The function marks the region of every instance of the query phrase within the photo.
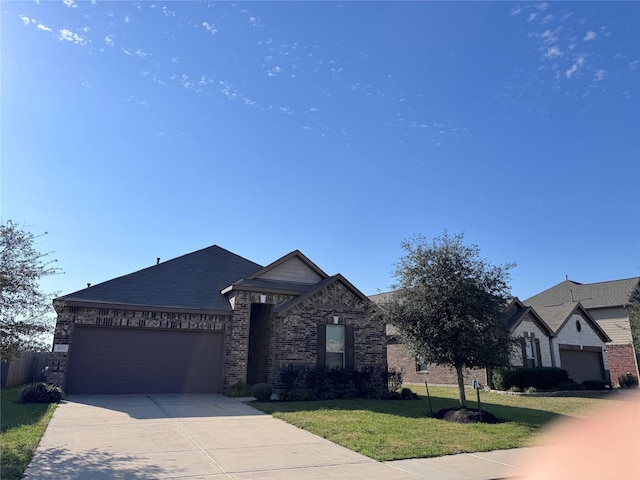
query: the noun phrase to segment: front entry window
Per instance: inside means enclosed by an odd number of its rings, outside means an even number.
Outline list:
[[[523,366],[530,368],[534,368],[535,366],[534,346],[533,343],[534,339],[527,337],[525,340],[525,365]]]
[[[345,346],[345,329],[343,325],[326,325],[326,356],[325,360],[327,368],[336,368],[334,367],[344,368]]]

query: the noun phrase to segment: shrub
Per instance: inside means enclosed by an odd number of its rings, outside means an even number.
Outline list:
[[[622,375],[617,379],[621,388],[637,388],[639,384],[638,378],[634,375],[630,373],[627,373]]]
[[[525,389],[525,393],[535,393],[539,390],[535,387],[528,387]]]
[[[20,400],[23,403],[60,403],[64,397],[63,391],[57,386],[41,382],[37,382],[26,387],[21,391]]]
[[[259,401],[269,401],[271,397],[273,391],[271,385],[264,383],[258,383],[253,386],[251,390],[252,396],[256,398]]]
[[[284,394],[280,398],[292,401],[297,400],[300,395],[299,390],[310,391],[314,398],[321,399],[370,398],[381,395],[380,381],[382,372],[372,367],[359,370],[347,370],[340,368],[329,369],[325,367],[308,367],[297,365],[289,365],[280,370],[280,381],[284,388]],[[287,394],[296,391],[292,396]],[[306,400],[310,398],[302,398]]]
[[[583,385],[577,383],[573,381],[568,381],[570,382],[561,383],[558,387],[559,390],[564,390],[571,391],[582,390],[584,389]]]
[[[401,389],[400,395],[401,399],[406,400],[410,400],[419,399],[418,395],[413,392],[410,388],[405,388]]]
[[[247,397],[252,396],[252,386],[245,383],[237,383],[225,389],[224,394],[230,397]]]
[[[568,374],[566,370],[552,367],[535,368],[501,367],[494,370],[492,376],[492,382],[495,388],[499,390],[508,390],[512,387],[516,387],[522,391],[529,387],[533,387],[539,390],[550,390],[559,387],[560,384],[570,382]]]
[[[301,367],[294,365],[287,365],[281,370],[280,375],[280,380],[284,386],[285,392],[289,392],[298,386],[300,381],[303,376],[303,372]]]
[[[397,392],[403,384],[403,375],[402,371],[394,369],[389,369],[386,374],[386,379],[388,390],[391,392]]]
[[[602,380],[585,380],[582,382],[582,386],[587,390],[604,390],[610,387],[609,382]]]
[[[294,389],[281,395],[280,399],[284,401],[313,401],[318,399],[310,389]]]

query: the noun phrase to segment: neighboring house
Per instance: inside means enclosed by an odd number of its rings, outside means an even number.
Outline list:
[[[264,267],[216,246],[212,246],[153,266],[58,298],[54,302],[58,314],[48,380],[64,388],[67,393],[219,392],[233,384],[266,382],[279,387],[281,369],[290,365],[313,367],[320,365],[386,371],[386,343],[384,326],[372,318],[369,299],[340,274],[329,276],[297,250]]]
[[[557,307],[564,306],[568,308],[579,303],[598,324],[611,340],[606,343],[606,355],[612,383],[617,384],[618,378],[625,373],[631,373],[639,377],[638,363],[634,348],[629,319],[629,308],[633,294],[640,286],[640,276],[626,279],[586,284],[577,283],[568,279],[524,301],[525,305],[532,305],[539,313],[546,307]]]
[[[610,339],[598,324],[579,303],[560,308],[556,307],[533,308],[514,298],[506,309],[506,326],[514,339],[518,339],[518,346],[512,351],[510,362],[511,366],[532,368],[545,367],[558,367],[566,369],[571,377],[577,382],[588,380],[609,380],[609,376],[605,345]],[[414,357],[406,347],[398,340],[395,328],[387,325],[388,348],[388,367],[403,371],[404,381],[414,383],[422,383],[426,380],[433,384],[458,384],[455,370],[450,367],[423,364]],[[463,373],[469,384],[473,378],[484,384],[490,384],[485,369],[468,369]],[[385,302],[392,293],[386,293],[368,297],[375,303]]]
[[[514,298],[510,303],[506,311],[507,320],[506,325],[510,332],[512,337],[519,340],[518,348],[514,349],[510,358],[510,365],[531,368],[556,366],[553,345],[554,332],[535,310],[524,305],[518,298]]]
[[[387,335],[387,358],[388,368],[391,370],[401,371],[403,376],[403,381],[407,383],[423,383],[427,380],[429,384],[457,385],[457,375],[454,367],[440,366],[424,363],[413,354],[401,341],[397,334],[397,329],[391,325],[387,325],[386,329]],[[484,384],[488,383],[487,374],[484,369],[464,369],[464,378],[470,383],[473,378]],[[379,304],[389,300],[394,292],[386,292],[369,296],[369,298],[374,304]]]
[[[610,378],[606,349],[606,342],[610,341],[609,337],[580,303],[566,305],[543,307],[528,307],[540,317],[551,330],[552,334],[549,338],[551,354],[551,365],[567,370],[570,378],[579,383],[585,380],[603,380],[608,382]]]

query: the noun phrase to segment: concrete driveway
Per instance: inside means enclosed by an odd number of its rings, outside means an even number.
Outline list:
[[[266,415],[237,400],[214,394],[162,394],[158,395],[72,395],[58,407],[26,472],[27,479],[132,479],[167,478],[196,480],[213,479],[368,479],[416,479],[413,475],[376,461]]]

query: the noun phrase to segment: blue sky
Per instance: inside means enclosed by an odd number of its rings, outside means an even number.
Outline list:
[[[68,293],[155,264],[156,257],[166,260],[215,244],[264,265],[297,248],[328,273],[341,273],[367,295],[389,288],[401,241],[420,233],[431,239],[446,229],[479,246],[483,257],[496,264],[517,263],[511,278],[512,293],[524,299],[569,277],[582,283],[640,276],[640,2],[152,2],[82,2],[69,0],[1,3],[1,98],[2,220],[22,223],[35,233],[47,231],[37,248],[54,253],[65,274],[42,282],[46,289]]]

